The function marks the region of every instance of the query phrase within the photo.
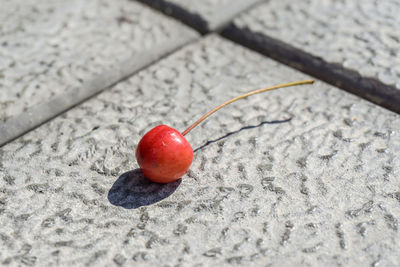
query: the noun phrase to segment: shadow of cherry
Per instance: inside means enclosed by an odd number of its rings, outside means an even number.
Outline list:
[[[134,209],[156,203],[170,196],[177,188],[181,184],[181,179],[167,184],[161,184],[152,182],[144,176],[140,169],[136,169],[131,171],[123,173],[115,182],[108,193],[108,199],[110,203],[116,206],[120,206],[126,209]]]

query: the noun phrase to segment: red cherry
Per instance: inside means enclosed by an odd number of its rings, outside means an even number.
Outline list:
[[[154,182],[163,183],[168,183],[176,180],[182,177],[188,171],[193,159],[193,150],[191,146],[184,137],[190,131],[204,120],[218,110],[229,104],[252,95],[280,88],[298,85],[308,84],[312,84],[314,80],[306,80],[273,86],[252,91],[227,101],[210,111],[185,130],[182,134],[176,130],[170,127],[164,125],[160,125],[155,127],[145,134],[139,143],[136,152],[136,159],[143,173],[146,177]]]
[[[146,177],[154,182],[161,183],[168,183],[176,180],[182,177],[188,170],[193,160],[193,150],[191,146],[182,134],[178,131],[165,125],[160,125],[155,127],[145,134],[139,143],[136,152],[136,159],[143,173]]]

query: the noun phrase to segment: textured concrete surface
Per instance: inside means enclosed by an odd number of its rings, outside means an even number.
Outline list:
[[[251,7],[257,3],[264,0],[237,0],[233,1],[225,0],[205,0],[201,1],[193,0],[137,0],[162,11],[163,12],[176,18],[176,19],[181,20],[203,33],[214,31],[223,26],[230,21],[237,15]]]
[[[312,0],[300,1],[284,0],[280,1],[268,1],[235,20],[235,24],[242,28],[246,27],[255,32],[259,32],[290,44],[311,54],[320,57],[329,62],[339,64],[349,69],[356,71],[365,77],[372,77],[384,83],[400,89],[400,34],[399,30],[400,26],[400,3],[395,0],[389,0],[377,1],[373,0],[359,1]]]
[[[106,83],[114,83],[123,77],[117,77],[121,72],[121,63],[129,59],[135,61],[137,55],[147,54],[160,56],[170,51],[171,44],[183,43],[195,35],[192,31],[173,20],[163,16],[136,2],[121,0],[111,2],[102,0],[78,1],[55,1],[51,0],[39,1],[14,0],[1,2],[0,17],[0,122],[4,121],[36,105],[42,105],[51,98],[65,92],[69,87],[81,91],[86,87],[95,85],[98,90],[104,88],[104,81],[95,84],[91,81],[98,75],[105,76],[114,80],[107,79]],[[125,72],[132,71],[131,64],[123,68]]]
[[[308,86],[288,88],[252,97],[225,108],[190,133],[187,138],[196,151],[194,162],[189,173],[181,181],[167,185],[150,184],[141,176],[134,158],[135,147],[141,136],[152,127],[161,123],[182,129],[216,104],[247,90],[309,77],[214,35],[187,47],[0,149],[0,226],[0,262],[4,265],[126,265],[147,266],[164,264],[185,266],[258,265],[311,265],[316,266],[337,265],[358,266],[373,265],[392,266],[399,265],[400,171],[400,116],[321,82]]]

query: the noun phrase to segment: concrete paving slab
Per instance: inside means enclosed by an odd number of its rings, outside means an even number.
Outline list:
[[[180,181],[166,185],[151,184],[141,175],[134,157],[135,148],[142,135],[152,127],[162,123],[182,130],[201,115],[220,102],[251,89],[307,78],[304,74],[216,36],[211,36],[185,48],[18,139],[0,148],[0,226],[0,262],[4,265],[135,265],[140,266],[171,265],[192,266],[196,265],[217,266],[240,264],[248,266],[265,265],[305,265],[318,266],[335,265],[362,266],[374,264],[399,265],[400,174],[400,116],[322,82],[309,86],[287,88],[252,97],[225,108],[188,134],[187,138],[195,150],[194,162],[188,174]]]
[[[180,20],[204,34],[217,30],[233,19],[237,15],[263,0],[237,0],[233,1],[225,0],[208,0],[204,1],[188,0],[138,0],[138,1],[146,4]]]
[[[364,1],[350,1],[318,0],[298,1],[284,0],[282,1],[271,1],[261,4],[234,20],[234,25],[241,31],[247,32],[247,37],[253,40],[253,46],[257,46],[269,55],[338,86],[343,86],[348,90],[400,113],[400,30],[399,2],[391,0],[377,1],[370,0]],[[237,40],[243,40],[243,36],[237,36]],[[291,46],[287,47],[279,42],[283,42]]]
[[[0,123],[24,112],[32,114],[34,119],[54,113],[53,109],[47,101],[62,94],[60,101],[55,106],[64,105],[64,109],[81,101],[113,83],[188,42],[198,36],[195,32],[179,23],[158,13],[139,3],[122,0],[112,2],[101,0],[78,1],[53,1],[15,0],[17,1],[2,1],[0,13],[0,80]],[[44,114],[39,114],[43,105],[52,110],[45,110]],[[40,109],[28,110],[38,104]],[[71,103],[66,102],[69,98],[73,98]]]

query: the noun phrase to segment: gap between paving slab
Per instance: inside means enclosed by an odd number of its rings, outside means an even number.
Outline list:
[[[347,91],[388,109],[395,112],[400,113],[400,91],[375,79],[371,78],[363,77],[355,71],[345,68],[337,64],[327,62],[321,58],[307,53],[288,44],[260,33],[253,32],[246,28],[238,28],[232,23],[221,31],[221,35],[226,38],[278,61],[315,77]]]
[[[217,15],[213,17],[214,14],[205,14],[198,10],[194,11],[189,10],[185,4],[180,5],[179,1],[163,0],[135,0],[158,10],[166,15],[170,16],[196,30],[203,35],[209,33],[218,31],[224,27],[236,16],[250,9],[264,0],[255,0],[239,1],[227,4],[222,3],[215,8]],[[207,5],[207,3],[205,2],[198,1],[199,5]]]
[[[400,42],[399,35],[400,19],[398,15],[400,8],[398,1],[377,1],[373,0],[357,1],[314,0],[302,1],[280,0],[282,1],[268,1],[234,19],[231,23],[240,31],[245,32],[250,39],[249,46],[255,46],[266,54],[288,63],[302,70],[322,78],[335,85],[342,84],[343,88],[378,104],[393,110],[399,110],[400,106],[400,56]],[[237,37],[242,41],[244,33]],[[283,43],[284,52],[280,50]]]
[[[286,43],[261,33],[254,32],[246,28],[239,28],[232,22],[227,25],[228,21],[222,23],[217,27],[210,27],[207,17],[200,14],[194,13],[179,5],[165,0],[136,0],[158,10],[178,20],[195,29],[202,34],[204,34],[214,31],[219,31],[221,36],[278,61],[331,84],[339,88],[349,92],[395,112],[400,113],[400,91],[393,87],[373,78],[364,77],[355,71],[336,64],[327,62],[321,58],[313,55]],[[246,10],[264,2],[262,1],[254,1],[253,3],[244,8],[240,11],[236,10],[236,14],[245,12]],[[232,19],[234,15],[229,18]]]
[[[156,47],[150,51],[141,53],[130,58],[120,64],[111,70],[105,72],[89,81],[83,83],[82,87],[74,87],[67,90],[63,93],[59,94],[44,104],[39,104],[30,108],[26,111],[8,120],[0,126],[0,147],[26,133],[32,130],[62,113],[79,104],[99,93],[111,86],[127,78],[137,72],[143,69],[162,58],[167,56],[187,44],[197,40],[197,36],[194,35],[189,38],[175,39],[167,44],[163,44],[162,47]]]

